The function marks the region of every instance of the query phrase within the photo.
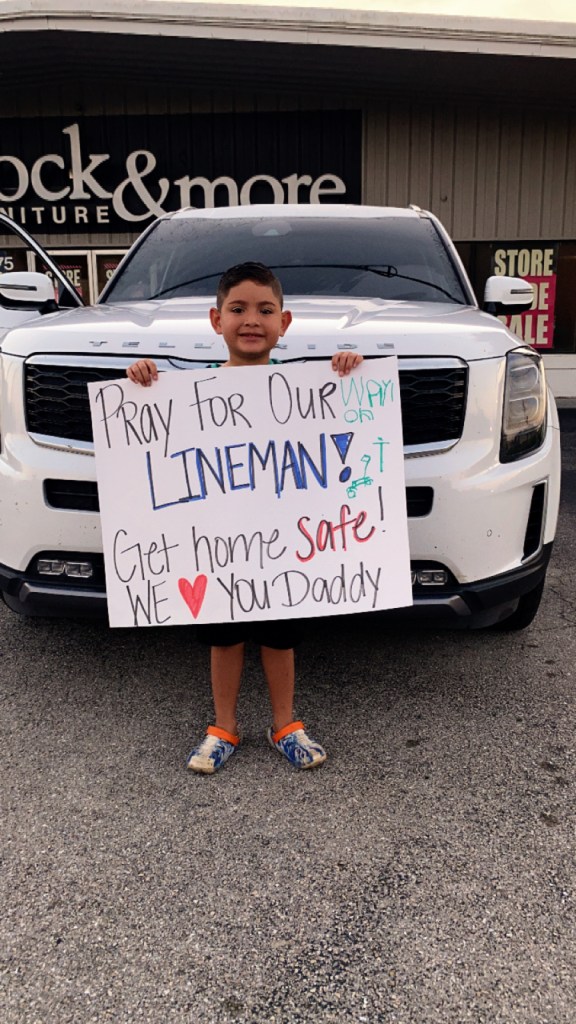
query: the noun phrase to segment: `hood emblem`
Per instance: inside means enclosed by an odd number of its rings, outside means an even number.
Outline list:
[[[97,340],[89,340],[89,344],[94,347],[100,347],[107,344],[108,342],[104,340],[101,341]]]

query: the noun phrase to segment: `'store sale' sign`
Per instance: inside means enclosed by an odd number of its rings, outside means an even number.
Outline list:
[[[397,357],[390,356],[365,362],[348,376],[339,379],[328,362],[168,372],[147,389],[127,380],[89,384],[102,520],[109,614],[111,626],[147,626],[302,617],[370,611],[412,604],[406,512]]]

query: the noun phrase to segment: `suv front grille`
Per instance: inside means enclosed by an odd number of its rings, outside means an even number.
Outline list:
[[[91,366],[69,366],[43,363],[26,363],[25,368],[25,401],[27,429],[30,433],[83,442],[93,442],[87,383],[125,378],[125,369]]]
[[[467,382],[467,368],[463,366],[424,369],[400,370],[400,383],[404,445],[426,445],[459,439],[462,433],[465,413]]]
[[[30,362],[25,365],[25,400],[27,430],[33,434],[87,443],[93,441],[88,395],[86,383],[124,378],[126,370],[107,366],[71,366]],[[434,446],[434,444],[456,440],[461,436],[465,413],[467,381],[467,367],[450,365],[442,367],[400,369],[400,382],[404,445],[409,446]]]

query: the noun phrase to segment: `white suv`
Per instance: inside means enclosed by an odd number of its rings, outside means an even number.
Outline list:
[[[560,474],[558,419],[539,356],[508,331],[494,314],[526,310],[532,302],[531,287],[518,278],[489,278],[481,312],[454,247],[436,218],[417,208],[403,209],[316,205],[243,207],[180,211],[157,220],[133,246],[95,307],[49,314],[10,332],[3,343],[0,412],[0,587],[7,605],[24,614],[79,615],[105,609],[106,599],[93,446],[86,382],[120,377],[136,357],[152,356],[162,370],[200,368],[227,358],[222,339],[212,333],[208,319],[219,276],[228,266],[254,259],[270,266],[280,279],[295,321],[274,355],[281,360],[310,360],[327,358],[337,347],[361,351],[366,359],[394,349],[399,358],[414,605],[401,614],[453,626],[526,627],[538,610],[557,522]],[[0,280],[0,301],[7,282]]]

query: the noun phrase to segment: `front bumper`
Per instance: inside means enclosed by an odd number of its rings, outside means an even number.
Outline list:
[[[522,596],[536,588],[545,577],[553,545],[549,542],[532,558],[520,567],[492,578],[465,584],[452,583],[436,588],[414,587],[414,606],[396,610],[375,613],[370,616],[382,622],[403,620],[407,623],[452,628],[482,628],[501,622],[515,611]],[[5,603],[14,611],[29,616],[88,617],[101,617],[107,614],[106,589],[87,585],[75,586],[64,583],[45,582],[28,573],[21,573],[0,564],[0,590]]]
[[[422,594],[422,588],[414,592],[414,603],[412,607],[394,610],[384,613],[390,622],[397,621],[428,626],[463,629],[475,629],[488,627],[503,621],[516,611],[521,597],[537,588],[545,578],[553,547],[553,541],[542,547],[536,556],[517,568],[491,578],[464,584],[458,584],[440,588],[433,594]]]

